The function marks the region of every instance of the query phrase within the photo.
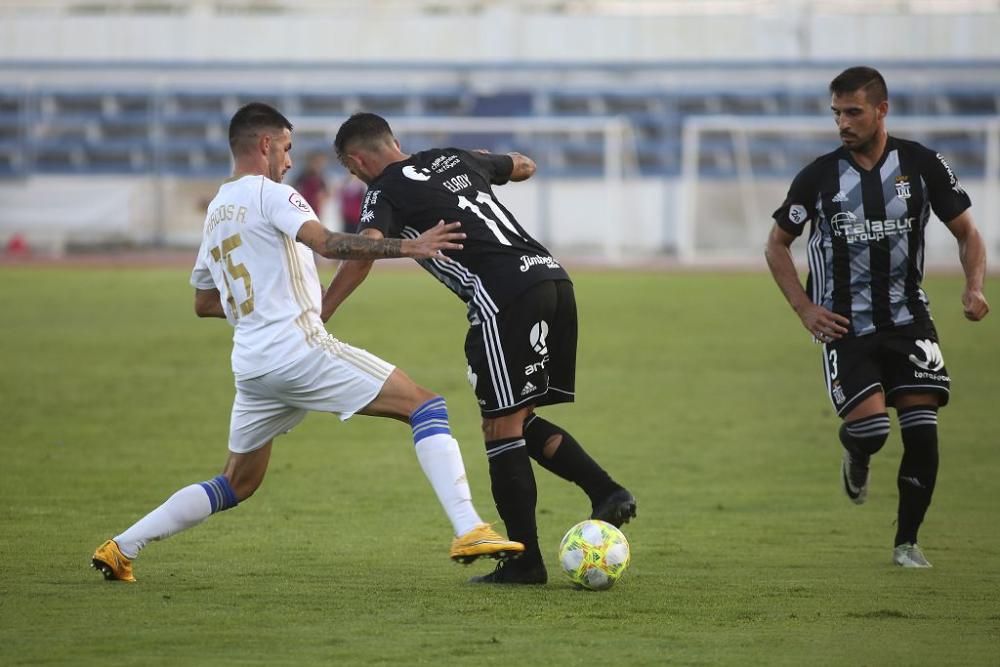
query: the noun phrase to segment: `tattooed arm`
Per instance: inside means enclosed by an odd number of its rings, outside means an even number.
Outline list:
[[[460,222],[446,223],[441,221],[435,226],[414,239],[378,239],[360,235],[332,232],[315,220],[305,222],[299,229],[297,239],[322,256],[332,259],[379,259],[405,257],[417,259],[425,259],[439,255],[441,250],[450,250],[461,249],[462,245],[458,242],[465,238],[465,234],[457,231]]]

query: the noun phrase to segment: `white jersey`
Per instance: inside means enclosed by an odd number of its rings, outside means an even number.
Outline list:
[[[203,239],[191,277],[191,284],[198,289],[218,289],[228,321],[234,326],[232,368],[237,380],[257,377],[300,359],[314,347],[321,346],[328,336],[320,317],[321,289],[312,250],[295,240],[302,223],[318,218],[307,202],[293,187],[275,182],[262,175],[249,175],[222,185],[209,206],[203,232]]]

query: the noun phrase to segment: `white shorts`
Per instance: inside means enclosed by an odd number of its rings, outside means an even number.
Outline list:
[[[362,349],[356,348],[330,337],[328,344],[312,350],[305,356],[289,365],[255,378],[236,381],[236,394],[232,410],[229,443],[229,450],[236,453],[245,453],[256,450],[275,437],[294,428],[310,411],[336,413],[345,421],[376,398],[395,367]]]

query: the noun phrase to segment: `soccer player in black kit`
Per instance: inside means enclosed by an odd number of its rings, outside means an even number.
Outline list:
[[[470,325],[465,344],[468,374],[480,408],[494,500],[511,538],[525,544],[525,554],[472,581],[477,583],[544,584],[548,577],[538,545],[535,512],[537,493],[531,458],[553,473],[580,486],[591,502],[591,516],[620,526],[636,515],[636,499],[596,463],[567,431],[535,414],[535,407],[574,401],[577,317],[573,286],[565,270],[540,243],[531,237],[495,196],[491,186],[526,180],[534,174],[535,163],[519,153],[500,155],[449,148],[404,155],[386,120],[372,113],[357,113],[339,128],[334,145],[340,163],[368,185],[358,233],[374,238],[391,237],[411,238],[442,220],[462,222],[463,249],[419,263],[465,302]],[[371,262],[342,262],[324,298],[322,316],[326,320],[367,276]]]
[[[990,310],[982,291],[985,271],[985,246],[969,212],[971,201],[943,156],[920,144],[888,135],[884,124],[889,107],[887,85],[879,72],[868,67],[851,67],[830,82],[831,106],[843,146],[815,160],[796,176],[784,202],[774,214],[775,222],[767,243],[766,256],[773,277],[809,333],[823,345],[825,381],[830,400],[843,421],[839,433],[844,452],[841,474],[844,491],[853,503],[862,504],[867,498],[870,457],[882,448],[891,430],[887,406],[896,408],[904,449],[897,479],[899,499],[893,563],[906,568],[931,568],[917,541],[917,533],[933,495],[938,467],[937,411],[948,403],[950,381],[921,281],[923,276],[924,232],[932,210],[956,238],[966,282],[961,299],[968,320],[980,321]],[[807,226],[809,275],[805,291],[799,282],[790,251],[791,244]]]

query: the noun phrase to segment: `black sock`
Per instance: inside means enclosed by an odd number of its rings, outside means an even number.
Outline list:
[[[537,564],[541,559],[537,536],[535,510],[537,499],[537,488],[524,438],[507,438],[485,442],[488,459],[492,492],[499,515],[504,522],[509,539],[523,543],[526,551],[517,561],[523,560],[525,565]]]
[[[866,464],[870,456],[876,453],[884,446],[890,431],[890,421],[887,413],[881,413],[842,424],[839,433],[840,439],[844,447],[852,454]]]
[[[899,502],[895,545],[917,542],[917,533],[930,504],[935,486],[939,462],[937,428],[937,406],[916,406],[899,410],[898,414],[904,450],[897,480]]]
[[[560,427],[532,413],[525,421],[524,432],[528,454],[544,468],[562,478],[578,485],[587,495],[594,506],[613,492],[621,488],[597,462],[593,460],[571,434]],[[561,441],[551,457],[547,457],[544,452],[545,445],[554,436],[561,436]]]

